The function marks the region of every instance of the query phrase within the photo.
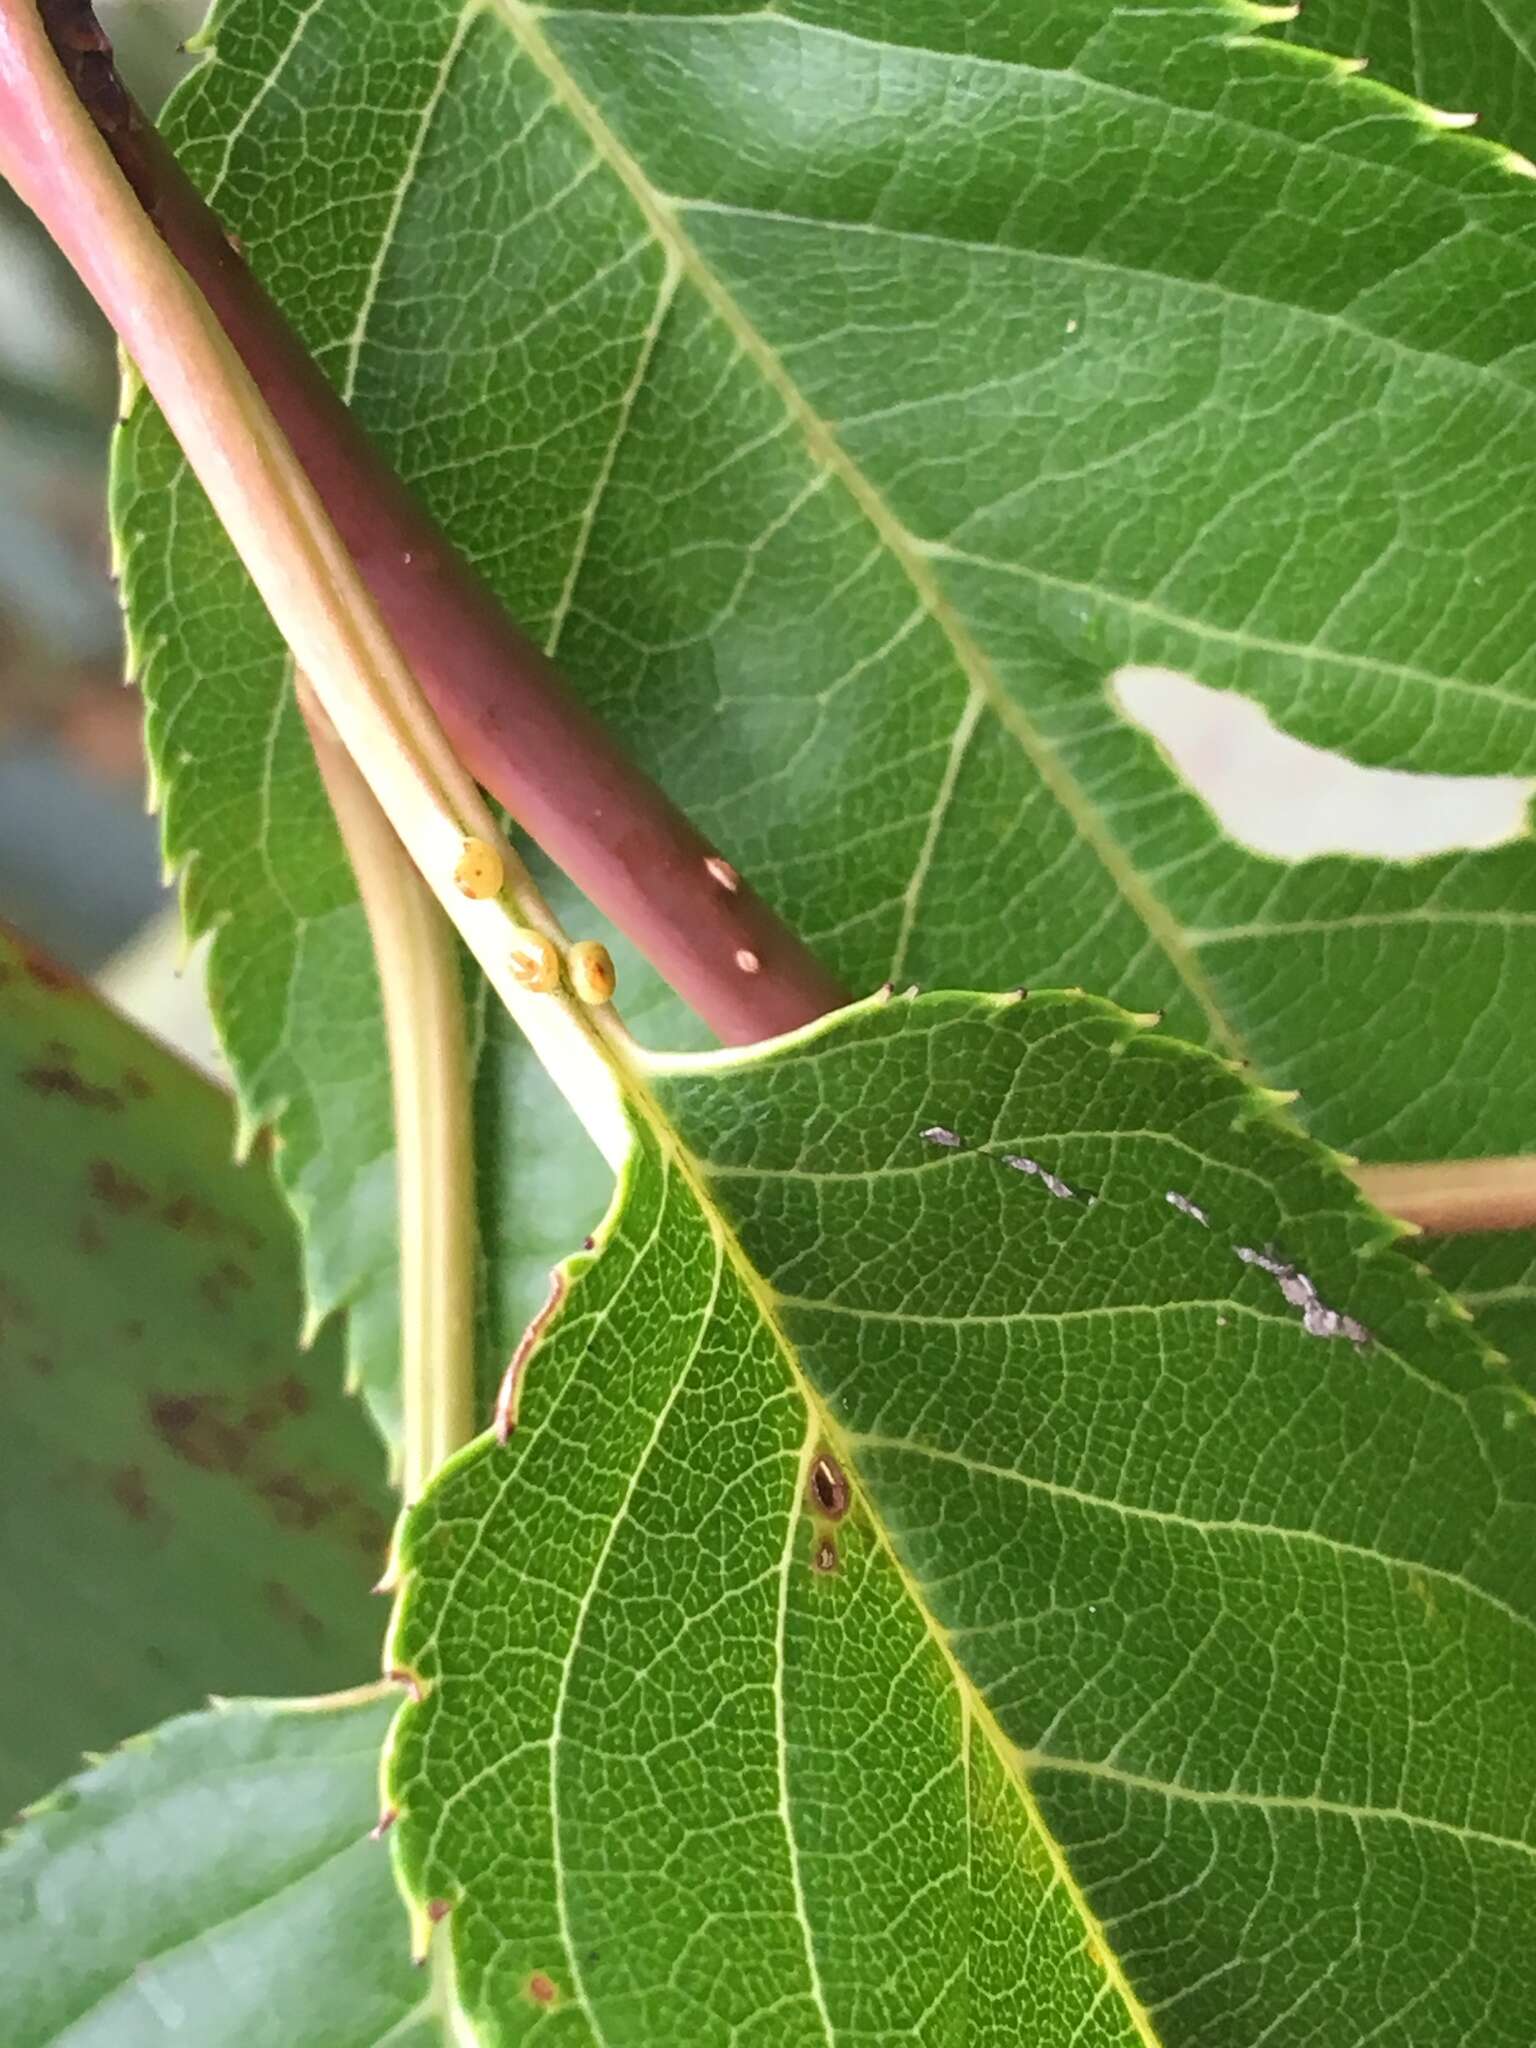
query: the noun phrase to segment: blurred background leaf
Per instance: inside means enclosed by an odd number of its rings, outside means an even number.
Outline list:
[[[314,1692],[371,1678],[378,1666],[382,1611],[368,1591],[383,1567],[393,1512],[382,1449],[357,1402],[343,1392],[339,1327],[299,1350],[301,1307],[294,1234],[263,1157],[240,1168],[231,1161],[232,1110],[220,1093],[36,953],[0,933],[0,1146],[8,1192],[0,1254],[0,1625],[9,1653],[0,1697],[0,1820],[97,1750],[217,1692]]]

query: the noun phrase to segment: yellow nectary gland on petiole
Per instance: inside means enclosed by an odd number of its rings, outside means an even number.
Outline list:
[[[611,1000],[616,986],[616,974],[613,962],[607,948],[598,941],[580,941],[572,946],[566,958],[571,986],[578,999],[589,1005],[600,1006]]]
[[[509,955],[510,972],[519,985],[535,993],[545,993],[556,989],[560,978],[560,956],[553,942],[543,934],[531,931],[521,931],[515,936]]]
[[[496,896],[504,884],[504,866],[500,855],[494,846],[479,838],[467,838],[464,843],[454,870],[454,881],[461,893],[472,900],[485,900]]]

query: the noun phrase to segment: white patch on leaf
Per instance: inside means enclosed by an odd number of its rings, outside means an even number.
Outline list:
[[[1216,690],[1171,670],[1126,666],[1110,678],[1110,697],[1122,714],[1156,740],[1178,774],[1211,808],[1227,837],[1261,855],[1292,861],[1330,854],[1366,855],[1388,860],[1413,860],[1446,852],[1490,847],[1524,835],[1536,779],[1439,775],[1368,767],[1280,732],[1262,708],[1235,692]]]

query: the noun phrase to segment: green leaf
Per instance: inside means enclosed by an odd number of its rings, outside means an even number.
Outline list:
[[[219,1092],[20,944],[0,934],[0,1115],[7,1190],[0,1244],[0,1374],[5,1388],[0,1470],[6,1537],[0,1608],[8,1677],[0,1690],[0,1812],[8,1813],[76,1765],[81,1754],[203,1700],[210,1691],[334,1687],[377,1670],[381,1615],[367,1591],[382,1569],[393,1513],[380,1446],[359,1407],[342,1394],[338,1343],[296,1348],[302,1309],[290,1221],[262,1163],[238,1169],[230,1159],[231,1109]]]
[[[15,2048],[157,2048],[174,2041],[205,2048],[439,2048],[445,2037],[428,1985],[409,1963],[387,1857],[366,1835],[374,1814],[377,1748],[391,1707],[387,1700],[362,1698],[280,1704],[245,1700],[182,1719],[137,1740],[64,1787],[0,1848],[0,1961],[6,1988],[6,2039]]]
[[[1458,773],[1536,769],[1535,606],[1519,509],[1532,494],[1530,291],[1536,279],[1536,189],[1491,148],[1437,131],[1420,109],[1256,31],[1265,17],[1224,0],[1021,8],[814,0],[794,11],[699,4],[376,8],[228,0],[172,123],[185,160],[384,448],[629,744],[857,989],[898,981],[1080,983],[1168,1013],[1185,1034],[1250,1055],[1331,1142],[1384,1158],[1516,1151],[1536,1142],[1536,1074],[1507,1050],[1536,997],[1536,849],[1529,840],[1403,866],[1335,856],[1286,866],[1234,844],[1105,693],[1126,660],[1166,660],[1260,700],[1286,729],[1369,762]],[[320,1302],[357,1301],[363,1353],[385,1352],[387,1128],[379,1034],[351,889],[333,852],[269,631],[151,416],[139,407],[120,452],[118,511],[173,858],[189,862],[189,916],[215,926],[215,1000],[250,1112],[279,1116]]]
[[[393,1655],[425,1693],[402,1713],[388,1767],[403,1873],[416,1901],[446,1904],[459,1998],[484,2044],[536,2039],[551,2002],[568,2043],[1160,2042],[1172,2047],[1527,2040],[1536,1970],[1524,1930],[1536,1905],[1536,1652],[1531,1579],[1533,1402],[1334,1166],[1229,1068],[1090,998],[940,996],[864,1004],[758,1057],[664,1063],[599,1250],[567,1262],[564,1299],[526,1365],[518,1431],[462,1453],[407,1522]]]
[[[1479,133],[1529,154],[1536,150],[1536,43],[1527,20],[1504,0],[1440,0],[1432,7],[1402,7],[1373,0],[1307,0],[1302,18],[1284,31],[1290,39],[1367,61],[1372,76],[1450,114],[1476,114]]]
[[[1512,1374],[1536,1398],[1536,1232],[1511,1230],[1458,1236],[1427,1242],[1415,1249],[1424,1264],[1474,1315],[1481,1333],[1507,1358]]]

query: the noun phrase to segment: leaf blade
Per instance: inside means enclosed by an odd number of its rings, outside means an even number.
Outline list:
[[[301,1306],[288,1218],[258,1161],[241,1170],[230,1160],[231,1110],[222,1095],[72,981],[0,933],[0,1120],[17,1177],[0,1252],[0,1354],[7,1366],[0,1482],[11,1531],[0,1618],[13,1650],[0,1716],[0,1803],[10,1810],[95,1750],[218,1689],[346,1684],[376,1665],[379,1620],[367,1590],[383,1568],[394,1512],[382,1451],[361,1412],[342,1391],[339,1346],[298,1347]]]
[[[1489,2037],[1516,2041],[1531,1991],[1512,1932],[1531,1900],[1527,1708],[1536,1644],[1520,1529],[1529,1523],[1530,1400],[1389,1244],[1395,1232],[1236,1075],[1089,999],[936,997],[861,1006],[752,1060],[670,1062],[650,1077],[676,1138],[646,1132],[597,1256],[571,1263],[567,1297],[533,1357],[511,1446],[472,1446],[412,1518],[396,1645],[426,1694],[404,1712],[389,1766],[408,1887],[455,1901],[449,1923],[464,2007],[487,2043],[525,2038],[536,1978],[579,1993],[585,2039],[724,2038],[787,2006],[805,1973],[760,1931],[784,1869],[763,1846],[711,1863],[727,1811],[733,1850],[763,1828],[776,1753],[813,1837],[839,1799],[855,1822],[806,1845],[806,1868],[831,1849],[840,1884],[799,1894],[812,1957],[834,1954],[839,1912],[889,1920],[889,1883],[924,1901],[909,2004],[882,2017],[887,2039],[964,2039],[966,2023],[1179,2043],[1314,2039],[1321,2028],[1408,2042],[1478,2015]],[[937,1823],[910,1803],[935,1777],[907,1706],[906,1800],[859,1829],[873,1798],[859,1755],[891,1694],[881,1654],[908,1654],[950,1695],[950,1766],[976,1727],[989,1768],[980,1862],[1011,1870],[998,1998],[980,2021],[965,1968],[967,1914],[947,1921],[930,1888]],[[703,1391],[644,1392],[667,1346],[621,1312],[625,1287],[716,1323],[686,1354],[720,1358]],[[715,1231],[727,1266],[690,1296],[667,1261],[661,1189],[674,1183],[672,1228],[701,1261]],[[825,1982],[824,2040],[863,2030],[874,1971]],[[900,1627],[813,1603],[863,1577],[867,1546]],[[843,1465],[855,1503],[846,1520],[805,1492],[817,1445]],[[673,2008],[681,1956],[742,2003]],[[579,1601],[549,1597],[579,1535],[597,1560]],[[1369,1322],[1369,1349],[1310,1329],[1318,1303]],[[768,1588],[788,1558],[790,1631],[780,1636]],[[629,1458],[615,1450],[611,1414],[638,1401]],[[766,1681],[781,1688],[780,1718],[741,1706]]]
[[[1533,1128],[1523,1073],[1483,1080],[1525,987],[1536,876],[1529,840],[1410,867],[1335,857],[1280,868],[1225,839],[1149,742],[1105,708],[1105,679],[1120,660],[1168,658],[1262,699],[1285,728],[1370,761],[1513,770],[1531,755],[1522,567],[1454,451],[1516,450],[1530,369],[1515,313],[1533,252],[1529,197],[1497,160],[1321,59],[1252,37],[1253,11],[1067,8],[1001,29],[951,8],[918,34],[897,9],[827,5],[792,17],[668,10],[423,11],[402,37],[335,0],[283,38],[237,5],[219,16],[232,61],[209,67],[179,101],[188,157],[405,471],[632,746],[858,989],[882,979],[1099,985],[1300,1085],[1318,1131],[1383,1158],[1520,1150]],[[339,47],[381,108],[379,132],[327,159],[324,229],[261,175],[274,152],[298,164],[347,89],[322,57]],[[1476,1043],[1449,1071],[1399,1011],[1406,986],[1433,987],[1436,1034]],[[1474,242],[1482,264],[1479,323],[1443,318]],[[1475,625],[1452,583],[1475,548],[1487,614]],[[480,183],[477,136],[521,138]],[[534,393],[546,412],[535,449],[515,427]]]
[[[150,2048],[190,2032],[210,2047],[279,2048],[429,2048],[446,2037],[410,1964],[383,1851],[364,1837],[372,1805],[378,1748],[392,1703],[378,1698],[290,1703],[242,1701],[178,1720],[132,1742],[59,1790],[0,1847],[0,1890],[9,1904],[1,1941],[16,2048],[67,2042],[74,2048]]]

